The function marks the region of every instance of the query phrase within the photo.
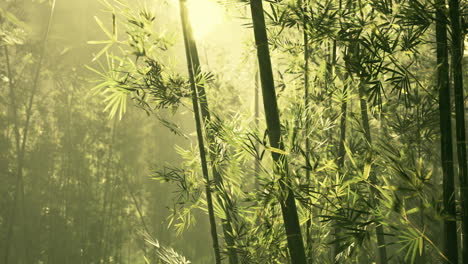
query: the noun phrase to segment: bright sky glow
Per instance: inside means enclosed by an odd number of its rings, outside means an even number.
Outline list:
[[[224,19],[224,11],[222,7],[216,1],[212,0],[189,0],[187,1],[189,16],[195,37],[195,38],[200,40],[206,37],[210,32],[214,31],[217,26],[223,23]]]

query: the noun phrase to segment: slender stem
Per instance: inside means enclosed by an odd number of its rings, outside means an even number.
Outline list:
[[[254,33],[257,50],[262,89],[263,101],[270,145],[274,148],[284,150],[284,146],[281,137],[281,128],[275,90],[273,74],[267,36],[262,0],[251,0],[250,3]],[[281,191],[286,197],[280,197],[280,202],[286,233],[291,262],[295,264],[303,264],[307,263],[298,215],[293,191],[291,185],[292,181],[289,177],[288,164],[286,156],[276,152],[272,152],[272,157],[275,164],[275,173],[280,174],[280,185]]]
[[[367,101],[364,97],[366,81],[365,80],[365,72],[359,72],[359,93],[360,107],[362,123],[364,130],[366,140],[370,149],[372,146],[372,137],[370,128],[369,121],[367,106]],[[384,232],[383,226],[378,222],[376,222],[375,234],[377,239],[377,245],[378,249],[377,260],[379,264],[387,264],[387,255]],[[371,186],[370,191],[374,204],[378,204],[378,198],[377,200],[378,193],[375,188]],[[357,5],[359,12],[360,17],[364,20],[364,15],[363,10],[362,1],[358,0]],[[354,50],[355,56],[360,56],[361,48],[359,42],[353,46]],[[369,178],[372,185],[376,184],[377,180],[375,174],[372,170]],[[353,9],[356,9],[356,5],[353,5]]]
[[[422,155],[422,139],[423,135],[421,133],[421,111],[420,107],[421,103],[421,99],[419,93],[419,87],[415,87],[416,110],[416,114],[417,136],[416,142],[417,140],[417,153],[418,163],[420,159],[421,161]],[[423,197],[419,197],[419,204],[421,211],[420,209],[419,216],[420,224],[423,229],[425,229],[424,212],[423,207],[424,209],[424,202],[422,198]],[[423,264],[426,263],[425,249],[424,245],[425,241],[423,240],[422,242],[423,244],[421,252],[416,255],[416,259],[415,263],[419,264]]]
[[[310,176],[310,145],[309,132],[310,128],[308,119],[310,111],[309,106],[309,59],[310,55],[309,48],[309,41],[307,29],[307,2],[303,2],[302,0],[299,0],[299,6],[302,11],[303,35],[304,57],[304,106],[306,115],[306,119],[304,131],[305,135],[305,157],[306,179],[307,184],[310,188],[311,181]],[[306,225],[306,244],[308,252],[308,257],[310,262],[312,259],[312,246],[313,242],[312,237],[312,232],[311,228],[312,224],[312,212],[308,219]]]
[[[365,136],[367,142],[370,147],[372,146],[372,137],[370,128],[369,121],[367,106],[367,102],[363,95],[364,91],[364,81],[361,77],[360,84],[359,94],[360,100],[360,106],[362,122],[364,128]],[[378,251],[378,258],[379,264],[383,264],[387,263],[387,256],[383,226],[377,222],[376,225],[376,232]],[[371,172],[370,179],[371,184],[376,184],[377,180],[374,173]],[[374,187],[371,187],[371,193],[375,201],[376,199],[377,193]]]
[[[451,114],[451,106],[449,80],[449,72],[448,55],[446,22],[445,11],[445,0],[436,0],[436,40],[437,46],[436,50],[437,58],[437,88],[439,92],[439,100],[441,144],[441,159],[443,175],[443,200],[445,213],[449,216],[444,221],[444,253],[447,257],[450,263],[458,264],[458,256],[457,227],[454,219],[456,214],[454,184],[453,149],[452,143]]]
[[[341,176],[344,170],[345,153],[346,155],[345,146],[346,133],[347,113],[347,103],[348,97],[347,99],[348,81],[348,74],[345,74],[343,90],[343,100],[341,103],[340,131],[339,145],[337,162],[336,163],[339,171]],[[337,255],[338,255],[340,247],[339,239],[339,235],[341,231],[339,227],[336,227],[334,231],[335,233],[335,238],[336,242],[334,244],[333,251],[334,249],[333,255],[334,259],[333,261],[334,263]]]
[[[143,212],[141,208],[141,206],[136,197],[133,191],[128,178],[124,175],[123,174],[123,179],[125,182],[126,187],[127,185],[127,189],[132,199],[134,205],[136,209],[142,225],[146,234],[152,238],[153,238],[152,235],[144,218]]]
[[[105,259],[106,255],[105,249],[106,245],[105,244],[106,240],[105,235],[107,230],[110,225],[107,222],[107,217],[108,219],[107,213],[109,196],[109,192],[112,191],[111,186],[111,167],[113,156],[114,146],[116,131],[117,123],[118,119],[114,117],[114,121],[112,126],[111,135],[111,141],[108,148],[107,161],[105,166],[105,170],[104,179],[105,179],[104,188],[103,200],[101,212],[101,224],[102,224],[100,232],[101,232],[101,237],[99,241],[99,247],[100,255],[101,259]]]
[[[226,204],[225,211],[226,219],[222,221],[222,225],[223,233],[227,247],[229,260],[229,264],[238,264],[238,259],[235,247],[235,243],[233,235],[233,228],[232,224],[233,214],[231,209],[234,206],[232,201],[228,194],[225,190],[222,176],[218,169],[216,162],[219,152],[216,147],[215,136],[211,128],[211,115],[208,104],[208,99],[206,93],[204,84],[197,82],[196,85],[201,112],[202,123],[206,133],[208,150],[213,178],[216,189],[219,194],[215,196],[220,204]],[[191,25],[187,18],[186,28],[187,32],[187,37],[194,75],[196,81],[201,75],[201,65],[198,51]],[[187,8],[184,4],[185,13],[188,14]],[[205,56],[206,54],[206,48],[205,50]]]
[[[255,73],[255,87],[254,94],[255,92],[254,99],[254,120],[256,132],[259,133],[259,118],[260,114],[259,101],[260,92],[259,87],[260,85],[259,80],[259,76],[258,65],[256,65],[257,69]],[[255,186],[257,190],[259,187],[260,161],[260,160],[256,159],[255,160],[255,166],[254,170],[255,178]],[[255,147],[258,151],[260,147],[260,146],[259,142],[257,142]]]
[[[454,92],[456,127],[456,144],[458,163],[458,171],[460,183],[462,218],[462,232],[463,236],[462,243],[462,256],[464,262],[468,262],[468,177],[467,156],[466,143],[465,120],[464,99],[463,76],[463,34],[461,26],[460,4],[459,0],[449,0],[449,13],[451,22],[452,42],[452,73],[454,88]]]
[[[186,56],[189,75],[190,85],[192,92],[192,101],[195,120],[197,136],[199,148],[202,171],[203,176],[205,180],[205,188],[211,233],[216,264],[221,264],[221,258],[219,244],[217,235],[216,224],[213,205],[208,169],[202,127],[202,121],[200,116],[199,97],[195,77],[195,72],[192,62],[193,59],[191,54],[190,45],[187,27],[188,23],[188,17],[186,7],[185,0],[180,0],[180,12],[182,23]]]

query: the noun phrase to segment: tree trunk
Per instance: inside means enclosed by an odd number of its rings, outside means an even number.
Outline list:
[[[284,150],[284,146],[281,140],[281,127],[275,89],[271,61],[269,51],[267,35],[262,4],[262,0],[251,0],[250,2],[253,24],[261,81],[263,96],[263,102],[270,144],[274,149]],[[306,258],[298,216],[295,202],[294,193],[290,186],[291,182],[289,176],[286,156],[277,152],[272,151],[272,157],[275,164],[275,172],[281,174],[280,185],[281,191],[286,194],[286,197],[280,198],[283,219],[286,231],[288,246],[292,264],[306,264]]]

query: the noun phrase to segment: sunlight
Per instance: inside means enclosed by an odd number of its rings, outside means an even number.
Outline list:
[[[222,7],[217,3],[213,0],[190,0],[192,1],[187,1],[190,19],[195,37],[197,39],[203,39],[219,25],[223,22],[224,18],[224,11]]]

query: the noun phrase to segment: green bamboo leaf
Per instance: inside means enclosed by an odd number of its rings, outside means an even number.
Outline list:
[[[366,162],[364,165],[363,174],[362,176],[364,180],[367,180],[369,177],[371,170],[372,164],[370,162]]]
[[[424,243],[424,239],[421,235],[419,238],[419,254],[421,257],[423,253]]]
[[[10,22],[28,31],[32,30],[31,29],[28,25],[19,19],[13,14],[1,8],[0,9],[0,18],[3,17],[4,17]]]
[[[89,70],[90,70],[99,75],[102,77],[107,78],[107,75],[95,69],[94,68],[87,65],[84,66]]]
[[[283,155],[289,155],[289,153],[280,149],[272,147],[267,147],[267,151],[268,149],[269,151]]]
[[[103,22],[96,16],[94,16],[94,18],[99,26],[107,36],[111,39],[113,39],[114,38],[112,33],[111,33],[107,30],[103,24]]]
[[[100,50],[98,54],[94,56],[95,57],[91,60],[94,61],[95,61],[101,56],[105,53],[106,53],[108,49],[112,46],[113,43],[111,42],[112,43],[108,43],[104,48]]]
[[[418,207],[414,207],[416,208],[413,208],[407,211],[406,214],[409,215],[420,211],[420,208]]]
[[[347,154],[347,156],[355,168],[357,168],[358,167],[356,162],[353,157],[353,154],[350,149],[349,146],[345,140],[344,144],[345,150]]]
[[[113,42],[110,40],[99,40],[101,41],[97,40],[99,41],[87,41],[87,44],[95,45],[98,44],[108,44]]]

